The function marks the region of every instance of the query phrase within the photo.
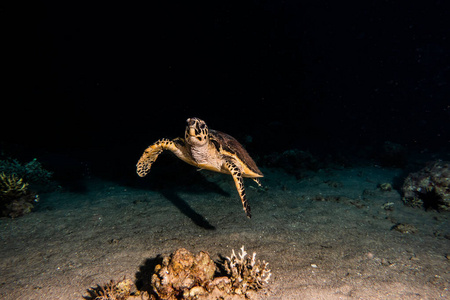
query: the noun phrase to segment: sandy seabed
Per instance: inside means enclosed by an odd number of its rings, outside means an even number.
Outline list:
[[[392,183],[403,176],[400,169],[387,169],[374,166],[362,166],[352,168],[326,169],[310,173],[300,179],[275,169],[263,169],[265,189],[260,189],[250,180],[245,181],[253,216],[251,220],[246,218],[231,177],[205,171],[186,174],[190,180],[179,187],[174,184],[161,189],[139,188],[94,178],[85,181],[86,190],[71,193],[63,188],[59,191],[41,195],[41,200],[37,211],[18,219],[0,219],[0,299],[82,299],[88,295],[88,289],[111,279],[120,280],[125,276],[134,280],[146,269],[146,263],[159,255],[166,255],[182,247],[194,253],[204,249],[216,260],[244,246],[249,253],[256,252],[259,259],[269,261],[273,276],[266,288],[258,292],[261,299],[450,299],[450,214],[404,207],[399,190],[383,191],[378,188],[379,183]],[[411,225],[415,233],[404,233],[391,229],[398,223]],[[386,210],[382,205],[393,202],[392,210]]]

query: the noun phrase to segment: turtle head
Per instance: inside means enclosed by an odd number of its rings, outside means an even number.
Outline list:
[[[198,118],[188,118],[187,120],[187,124],[185,134],[185,139],[187,143],[193,145],[198,146],[202,146],[208,143],[208,128],[205,122],[202,120]]]

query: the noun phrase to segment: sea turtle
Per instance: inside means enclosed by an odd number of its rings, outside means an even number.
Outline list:
[[[248,218],[251,218],[251,212],[250,207],[247,201],[243,181],[243,177],[252,178],[260,187],[259,177],[263,177],[263,173],[259,169],[256,164],[241,144],[234,138],[227,134],[215,130],[209,129],[204,121],[198,118],[188,118],[184,138],[176,138],[172,140],[164,139],[160,139],[146,149],[136,165],[137,169],[137,174],[141,177],[146,176],[149,172],[152,165],[160,154],[165,150],[171,151],[179,158],[187,163],[199,168],[232,175],[234,181],[242,202],[243,208]]]

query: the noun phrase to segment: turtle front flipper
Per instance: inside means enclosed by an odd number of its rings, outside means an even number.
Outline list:
[[[190,164],[196,165],[195,163],[191,158],[186,149],[184,140],[180,138],[173,139],[175,140],[161,139],[159,140],[147,148],[144,152],[136,165],[137,169],[137,174],[141,177],[146,176],[149,172],[153,163],[155,162],[158,157],[164,150],[168,150],[174,153],[177,157]]]
[[[251,218],[251,209],[246,197],[242,173],[239,167],[234,163],[232,159],[226,159],[226,167],[232,176],[234,180],[236,188],[237,188],[240,198],[242,202],[243,208],[248,218]]]

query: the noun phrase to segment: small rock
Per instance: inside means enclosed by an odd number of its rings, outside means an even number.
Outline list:
[[[381,206],[384,210],[389,211],[393,211],[394,207],[394,202],[387,202],[385,203]]]
[[[420,260],[416,255],[414,252],[413,254],[409,259],[409,260],[414,261],[419,261]]]
[[[382,258],[381,261],[381,265],[386,266],[391,266],[394,264],[392,263],[388,260],[384,258]]]
[[[391,228],[391,230],[395,230],[402,233],[415,233],[417,232],[417,228],[413,225],[409,224],[407,224],[400,223],[395,225]]]
[[[377,187],[379,187],[381,191],[392,191],[392,189],[393,189],[391,184],[389,183],[382,183]]]
[[[121,239],[113,238],[108,241],[110,245],[111,244],[117,244],[121,241],[119,240]]]

